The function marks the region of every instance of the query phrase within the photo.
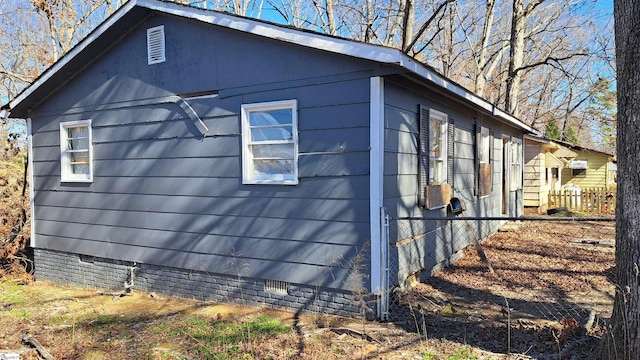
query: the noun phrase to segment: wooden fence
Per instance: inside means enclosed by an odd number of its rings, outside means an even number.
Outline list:
[[[582,188],[581,190],[571,189],[564,189],[557,191],[549,191],[549,208],[566,207],[568,210],[589,213],[613,213],[616,205],[616,193],[615,189],[601,188]]]

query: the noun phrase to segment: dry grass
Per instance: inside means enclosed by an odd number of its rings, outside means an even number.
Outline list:
[[[39,341],[58,359],[364,359],[524,359],[533,354],[554,355],[585,337],[579,330],[586,314],[593,310],[602,318],[607,318],[613,298],[613,286],[607,278],[614,263],[613,248],[574,244],[575,239],[612,240],[611,225],[582,223],[535,226],[529,223],[515,231],[498,233],[482,244],[496,274],[489,274],[472,249],[455,264],[404,296],[413,311],[409,323],[387,324],[336,318],[319,314],[301,315],[289,312],[231,306],[168,297],[134,291],[125,297],[104,295],[98,291],[31,282],[30,265],[26,248],[29,239],[28,194],[22,195],[24,157],[17,155],[1,162],[0,232],[0,352],[19,352],[22,359],[39,359],[37,353],[20,342],[26,331]],[[594,342],[584,342],[575,354],[587,354]],[[589,334],[593,340],[597,335],[597,326]],[[520,355],[504,355],[509,352]]]
[[[57,286],[41,282],[24,285],[11,281],[0,282],[0,349],[20,351],[26,347],[19,340],[26,331],[39,340],[57,359],[361,359],[521,359],[553,355],[581,341],[580,346],[572,348],[572,354],[585,354],[590,351],[598,334],[593,328],[586,338],[580,326],[590,310],[594,310],[603,318],[607,318],[614,289],[605,276],[613,264],[612,248],[571,244],[576,237],[571,228],[559,224],[557,228],[524,226],[515,232],[498,233],[483,244],[497,274],[487,273],[474,251],[469,251],[465,257],[423,284],[419,284],[411,294],[416,316],[410,321],[419,326],[400,326],[310,314],[301,315],[290,312],[232,306],[167,297],[135,291],[124,297],[102,295],[100,291]],[[35,351],[24,352],[23,359],[37,359]]]

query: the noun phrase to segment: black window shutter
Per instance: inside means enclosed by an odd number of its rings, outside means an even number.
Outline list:
[[[451,187],[453,191],[454,185],[454,168],[455,134],[455,126],[453,118],[449,118],[448,128],[447,145],[447,182]]]
[[[419,105],[419,132],[418,136],[419,166],[419,184],[418,182],[419,190],[418,205],[422,208],[425,204],[425,188],[428,184],[429,154],[429,110],[426,106]]]
[[[474,141],[474,154],[475,152],[474,161],[474,195],[479,197],[480,173],[480,160],[481,132],[481,128],[476,121],[474,124],[474,134],[475,132]]]

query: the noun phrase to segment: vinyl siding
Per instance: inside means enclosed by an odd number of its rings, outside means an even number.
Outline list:
[[[429,272],[456,258],[461,250],[470,244],[471,236],[460,236],[463,226],[461,222],[450,223],[431,220],[417,220],[416,218],[446,216],[446,209],[426,210],[418,206],[419,183],[418,168],[418,110],[420,105],[443,112],[453,119],[455,127],[452,196],[461,198],[466,203],[467,215],[476,216],[501,216],[502,138],[503,134],[522,139],[522,132],[479,114],[469,107],[456,102],[441,93],[411,86],[397,79],[385,82],[385,154],[384,205],[392,219],[390,227],[390,250],[391,266],[397,270],[391,280],[393,284],[401,284],[407,276],[417,272]],[[475,195],[476,172],[474,123],[490,128],[494,136],[492,147],[493,190],[491,194],[480,198]],[[522,190],[509,193],[510,211],[522,214]],[[472,227],[481,238],[488,236],[487,227],[471,222]],[[394,245],[401,240],[403,245]]]
[[[33,112],[35,215],[35,247],[142,263],[345,289],[353,272],[348,265],[358,254],[366,256],[366,242],[370,238],[369,213],[369,79],[376,65],[265,40],[231,31],[158,16],[148,19]],[[299,155],[299,186],[242,185],[241,176],[240,104],[288,99],[298,99]],[[59,122],[92,118],[95,178],[91,184],[60,183]],[[194,123],[174,104],[163,101],[169,95],[218,90],[220,96],[187,100],[210,130],[210,136],[203,138]],[[145,28],[165,24],[167,62],[150,66],[146,64]]]
[[[572,149],[570,149],[578,154],[575,160],[587,160],[587,172],[586,177],[582,178],[578,177],[572,177],[571,169],[562,169],[562,185],[570,184],[574,184],[583,188],[608,187],[608,176],[607,163],[610,156],[608,155],[597,152],[585,150]]]
[[[524,150],[524,206],[537,206],[537,207],[546,205],[548,201],[549,186],[545,182],[545,173],[546,169],[545,160],[545,154],[543,153],[539,144],[525,141]]]

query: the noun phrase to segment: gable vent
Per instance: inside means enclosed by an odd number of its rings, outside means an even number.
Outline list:
[[[165,54],[165,44],[164,25],[159,26],[147,29],[147,41],[148,63],[149,65],[159,63],[165,62],[166,59]]]

